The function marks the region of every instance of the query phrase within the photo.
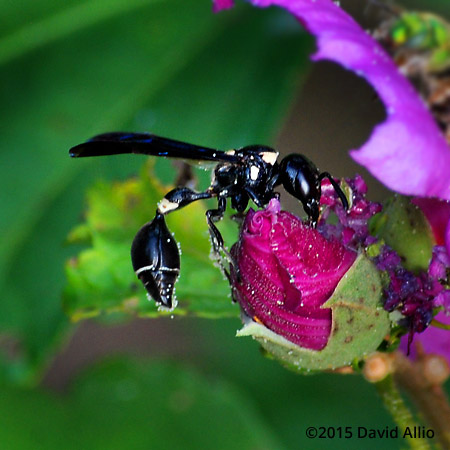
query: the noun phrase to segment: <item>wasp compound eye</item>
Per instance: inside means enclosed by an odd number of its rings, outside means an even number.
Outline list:
[[[146,224],[139,230],[132,244],[131,253],[132,264],[136,274],[144,285],[149,295],[159,304],[172,309],[174,287],[175,283],[179,275],[180,267],[180,257],[177,243],[168,229],[163,214],[157,213],[153,221]]]

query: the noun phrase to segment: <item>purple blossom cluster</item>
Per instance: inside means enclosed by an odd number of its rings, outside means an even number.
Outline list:
[[[410,346],[414,334],[423,332],[430,324],[435,314],[435,309],[440,306],[450,312],[450,290],[445,288],[449,286],[450,268],[450,258],[444,246],[435,246],[428,272],[416,275],[404,268],[400,256],[390,247],[383,245],[378,255],[373,259],[378,269],[388,275],[389,283],[384,292],[385,301],[384,308],[390,312],[396,310],[400,312],[403,317],[398,324],[409,330],[408,342]],[[319,230],[324,236],[336,238],[347,247],[357,251],[377,243],[377,238],[369,234],[368,220],[383,209],[381,204],[372,202],[366,198],[367,186],[362,177],[358,175],[352,179],[344,179],[350,193],[350,208],[346,211],[343,207],[334,189],[328,180],[322,181],[322,195],[321,204],[326,206],[319,222]],[[331,212],[334,212],[338,220],[337,224],[327,224]]]
[[[408,341],[408,351],[415,333],[422,333],[430,324],[435,314],[436,300],[445,290],[443,285],[431,273],[435,270],[431,270],[427,273],[423,272],[417,275],[405,269],[401,264],[401,259],[393,250],[384,245],[379,255],[375,259],[377,267],[388,275],[390,281],[388,286],[385,290],[385,302],[384,306],[387,311],[391,312],[395,310],[399,311],[403,317],[398,324],[409,330]]]
[[[318,226],[319,231],[325,236],[330,237],[332,236],[342,242],[345,246],[354,250],[358,250],[362,247],[366,247],[374,243],[376,239],[369,234],[368,222],[371,217],[380,212],[382,208],[381,204],[369,201],[366,197],[367,191],[367,186],[364,180],[359,174],[354,177],[345,179],[346,190],[349,191],[349,210],[344,208],[329,180],[323,180],[321,186],[322,195],[321,200],[321,206],[328,206],[323,211]],[[332,224],[327,222],[331,212],[334,212],[338,220],[338,224]]]
[[[447,330],[431,326],[426,329],[426,323],[432,320],[437,321],[444,326],[450,326],[450,258],[445,246],[434,246],[428,272],[415,279],[417,287],[413,298],[403,303],[407,306],[404,313],[407,319],[406,325],[411,329],[408,338],[402,341],[402,348],[409,354],[416,355],[415,347],[411,345],[413,332],[422,333],[417,343],[427,353],[437,353],[445,356],[450,363],[450,339]],[[408,295],[408,288],[401,285],[399,297]],[[392,294],[393,303],[395,303],[395,295]],[[389,269],[395,271],[395,266]],[[436,316],[436,310],[440,311]],[[402,299],[399,304],[402,305]]]

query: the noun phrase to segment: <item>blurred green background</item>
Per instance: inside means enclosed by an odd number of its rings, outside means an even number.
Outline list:
[[[278,364],[262,357],[255,342],[233,338],[240,323],[236,306],[235,319],[210,320],[194,318],[135,319],[111,315],[73,325],[63,311],[64,262],[84,247],[65,244],[68,233],[82,218],[86,189],[97,180],[122,180],[139,171],[144,159],[135,156],[75,161],[69,159],[67,149],[97,133],[115,130],[146,131],[194,143],[225,149],[258,142],[277,146],[282,152],[304,152],[327,170],[339,176],[362,172],[346,155],[348,150],[361,144],[384,113],[363,81],[330,63],[310,65],[307,58],[315,45],[293,18],[278,10],[258,10],[240,2],[233,10],[213,15],[210,0],[96,0],[84,1],[26,0],[19,2],[5,0],[0,6],[0,200],[0,288],[0,380],[0,449],[107,448],[229,448],[258,449],[378,448],[380,440],[308,440],[304,433],[308,426],[385,428],[393,426],[372,386],[356,376],[320,375],[305,377],[288,372]],[[372,19],[363,1],[342,1],[342,5],[366,24]],[[450,14],[447,0],[409,2],[415,6]],[[169,183],[173,177],[171,162],[157,162],[157,176]],[[400,448],[400,441],[382,440],[385,448]],[[369,185],[380,199],[384,193],[372,179]]]

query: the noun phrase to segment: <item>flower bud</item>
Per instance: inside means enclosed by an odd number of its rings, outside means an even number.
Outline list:
[[[403,267],[408,270],[417,273],[427,270],[432,253],[432,249],[434,244],[430,226],[421,210],[410,201],[412,200],[408,197],[396,195],[386,201],[382,213],[375,217],[371,222],[371,233],[381,239],[401,257]]]
[[[363,369],[363,375],[369,382],[374,383],[378,382],[382,380],[392,372],[392,354],[383,353],[379,352],[376,352],[366,359]]]
[[[450,374],[450,367],[448,362],[444,356],[433,354],[427,354],[421,359],[420,363],[422,367],[422,372],[427,382],[431,385],[441,385],[449,378]]]
[[[265,210],[248,212],[242,228],[239,242],[232,249],[232,254],[238,265],[238,272],[232,269],[233,296],[243,309],[245,326],[238,335],[254,335],[269,352],[289,364],[308,369],[334,368],[350,364],[352,360],[376,349],[389,328],[389,320],[381,305],[381,287],[377,270],[368,259],[345,247],[337,239],[328,239],[293,215],[280,209],[279,200],[273,199]],[[364,335],[360,340],[357,335]]]

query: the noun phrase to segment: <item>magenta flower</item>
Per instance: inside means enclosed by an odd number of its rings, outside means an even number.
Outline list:
[[[412,201],[421,209],[428,221],[436,244],[434,248],[428,271],[429,284],[433,284],[433,302],[428,308],[429,320],[432,316],[431,312],[433,308],[442,308],[442,311],[437,314],[434,319],[445,325],[450,326],[450,290],[448,289],[450,281],[450,203],[438,199],[428,198],[416,198]],[[426,353],[435,353],[445,357],[450,365],[450,331],[434,326],[429,326],[422,333],[415,335],[413,342],[410,337],[404,336],[401,342],[401,349],[410,354],[412,358],[416,358],[416,349],[419,348]],[[423,307],[418,312],[428,312]]]
[[[406,306],[412,309],[412,318],[426,314],[428,309],[429,320],[433,319],[432,308],[442,308],[442,311],[437,314],[434,319],[445,325],[450,325],[450,290],[442,286],[448,285],[450,269],[450,257],[444,246],[435,246],[433,250],[433,255],[430,262],[428,274],[422,274],[422,278],[427,282],[422,284],[427,288],[413,294],[419,297],[421,293],[423,298],[418,298],[419,301],[413,302]],[[413,358],[416,356],[416,348],[419,347],[427,353],[436,353],[445,357],[450,365],[450,340],[449,331],[435,326],[430,326],[424,330],[421,334],[415,335],[413,346],[411,337],[403,336],[401,343],[401,347],[405,352],[410,353]],[[427,290],[431,297],[428,307],[426,299]],[[414,302],[418,307],[418,312],[414,311]]]
[[[450,340],[448,336],[449,332],[448,330],[443,329],[431,326],[427,328],[422,334],[416,336],[412,345],[408,345],[408,337],[404,336],[402,339],[400,348],[407,354],[409,346],[410,352],[410,356],[414,359],[417,355],[418,347],[426,353],[431,353],[438,354],[445,357],[450,365]],[[443,312],[441,312],[434,318],[442,323],[450,326],[450,317]]]
[[[321,199],[320,204],[328,206],[322,212],[321,219],[319,223],[319,231],[325,236],[334,236],[347,247],[357,251],[374,243],[377,239],[369,234],[368,226],[368,222],[371,217],[380,212],[382,208],[381,204],[372,202],[366,199],[367,187],[366,183],[360,175],[356,175],[355,179],[345,179],[347,185],[351,190],[351,206],[347,212],[343,206],[329,180],[323,180],[321,184]],[[336,214],[338,221],[334,226],[327,223],[327,219],[332,211]]]
[[[232,8],[233,6],[233,0],[214,0],[213,3],[213,10],[214,12],[218,12],[222,10]]]
[[[445,245],[450,256],[450,202],[433,198],[418,198],[413,199],[413,203],[417,205],[422,211],[426,217],[433,233],[434,239],[437,246]]]
[[[238,242],[231,251],[238,262],[241,278],[239,282],[234,272],[233,294],[247,316],[290,341],[304,348],[319,350],[326,346],[331,330],[332,324],[331,309],[322,309],[321,305],[330,297],[339,282],[356,258],[356,253],[347,249],[336,240],[327,240],[316,230],[309,227],[298,218],[285,211],[280,211],[280,202],[274,198],[265,210],[257,211],[250,210],[246,217]]]

